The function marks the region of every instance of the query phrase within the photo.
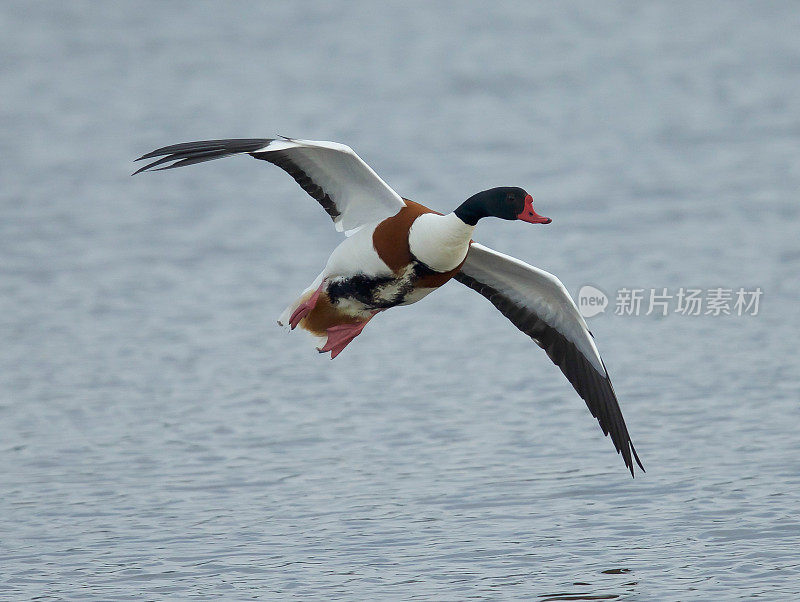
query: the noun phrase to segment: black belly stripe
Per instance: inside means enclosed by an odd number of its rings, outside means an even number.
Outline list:
[[[396,279],[390,276],[384,277],[375,277],[364,274],[357,274],[349,278],[332,280],[329,284],[326,291],[331,301],[335,306],[341,299],[351,299],[361,303],[370,309],[384,309],[396,305],[394,299],[386,300],[379,298],[378,293],[381,287],[395,283]]]
[[[331,302],[335,305],[344,299],[354,300],[363,304],[369,309],[385,309],[402,304],[405,300],[415,289],[420,279],[426,276],[439,273],[418,261],[414,261],[412,268],[403,279],[392,276],[383,276],[377,277],[364,274],[357,274],[349,278],[331,280],[326,291]],[[381,296],[382,289],[390,286],[396,287],[394,293],[390,298]]]

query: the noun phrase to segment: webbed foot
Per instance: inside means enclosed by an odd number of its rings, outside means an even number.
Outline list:
[[[324,279],[323,281],[313,294],[305,301],[298,306],[291,316],[289,321],[291,330],[294,330],[300,322],[304,318],[314,309],[318,301],[321,292],[325,284]]]

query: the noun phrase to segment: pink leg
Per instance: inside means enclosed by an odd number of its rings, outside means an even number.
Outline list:
[[[379,311],[375,311],[372,316],[363,322],[343,324],[334,326],[327,329],[327,340],[324,346],[318,349],[319,353],[331,352],[331,359],[333,359],[357,336],[361,333],[366,325]]]
[[[290,317],[290,326],[292,330],[296,328],[300,321],[308,315],[313,310],[317,303],[320,294],[325,284],[324,279],[323,281],[313,294],[307,300],[300,304]]]

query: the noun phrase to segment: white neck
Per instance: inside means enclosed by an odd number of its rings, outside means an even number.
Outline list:
[[[475,227],[465,223],[453,213],[445,215],[440,215],[433,213],[426,213],[418,217],[413,223],[409,231],[409,243],[412,254],[420,261],[435,271],[444,272],[454,269],[464,260],[469,249],[469,243]]]

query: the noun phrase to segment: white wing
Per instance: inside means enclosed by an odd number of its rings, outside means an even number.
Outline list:
[[[495,251],[477,243],[472,243],[463,267],[455,278],[487,298],[518,328],[532,338],[561,370],[586,403],[591,412],[598,420],[604,434],[610,434],[616,448],[633,475],[633,455],[640,468],[644,470],[631,441],[608,374],[587,325],[565,287],[555,276],[515,258]]]
[[[403,199],[375,173],[349,146],[333,142],[285,139],[237,139],[204,141],[178,144],[158,149],[137,159],[160,158],[136,171],[137,173],[165,165],[157,169],[169,169],[243,153],[273,163],[291,175],[306,192],[320,203],[333,220],[337,231],[351,231],[365,224],[380,221],[395,214],[405,206]]]

